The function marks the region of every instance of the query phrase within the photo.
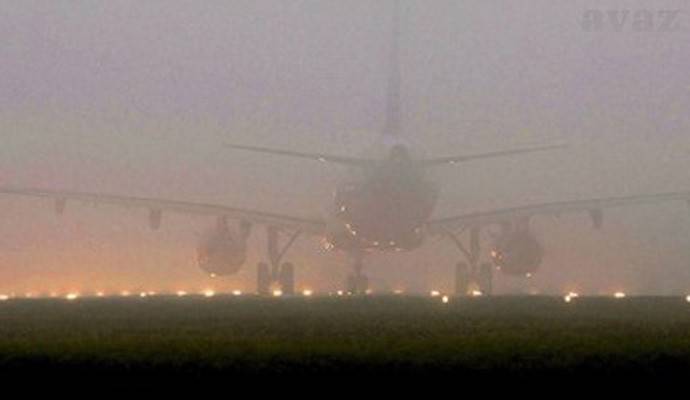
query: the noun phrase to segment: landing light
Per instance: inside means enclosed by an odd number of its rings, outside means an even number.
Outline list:
[[[532,276],[532,274],[530,273],[526,273],[525,276],[527,279],[531,278]]]
[[[144,298],[148,296],[149,295],[145,292],[142,292],[138,295],[142,298]]]
[[[430,293],[431,298],[432,297],[436,297],[440,296],[440,292],[436,290],[432,290]]]
[[[274,298],[275,297],[281,297],[283,294],[284,293],[280,290],[275,290],[272,293]]]
[[[574,299],[579,297],[579,294],[575,292],[568,292],[564,297],[564,301],[567,303],[569,303]]]
[[[447,304],[449,301],[449,297],[446,295],[445,294],[442,298],[442,303]]]
[[[105,296],[104,292],[100,291],[96,293],[96,296],[100,298],[100,297],[104,297]]]
[[[578,297],[577,293],[569,293],[564,296],[563,299],[566,303],[569,303]]]
[[[478,290],[474,290],[471,293],[470,292],[471,296],[475,297],[479,297],[483,295],[484,294],[480,291]]]
[[[242,291],[238,290],[235,290],[231,293],[235,296],[240,296],[242,295]]]
[[[686,302],[690,303],[690,295],[689,295],[687,296],[686,297]]]
[[[340,291],[337,291],[337,296],[343,296],[344,292],[342,290],[338,290]]]
[[[123,291],[120,293],[122,297],[128,297],[132,294],[128,291]]]
[[[0,301],[6,301],[10,299],[11,298],[7,295],[3,294],[1,295],[0,296]]]
[[[187,292],[185,291],[177,291],[176,293],[178,297],[183,297],[187,295]]]
[[[393,293],[396,295],[401,295],[405,292],[404,291],[400,289],[395,289]]]
[[[215,292],[212,290],[208,289],[203,292],[203,296],[209,298],[215,296]]]
[[[305,289],[302,293],[304,297],[309,297],[313,295],[313,291],[308,289]]]
[[[618,292],[614,293],[614,298],[618,299],[622,299],[626,297],[626,294],[623,292]]]
[[[68,301],[72,301],[77,299],[79,296],[79,294],[77,293],[70,293],[65,296],[65,297]]]

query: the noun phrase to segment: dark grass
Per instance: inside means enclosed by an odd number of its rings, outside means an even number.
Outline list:
[[[179,298],[156,297],[143,299],[15,300],[0,303],[0,375],[6,379],[34,377],[90,381],[104,379],[110,382],[190,382],[198,380],[238,380],[264,374],[279,377],[349,376],[372,377],[478,377],[498,374],[514,377],[540,376],[649,377],[690,376],[690,305],[681,298],[577,299],[568,305],[561,298],[511,297],[451,300],[451,304],[442,304],[439,299],[406,297],[262,299],[249,297]]]

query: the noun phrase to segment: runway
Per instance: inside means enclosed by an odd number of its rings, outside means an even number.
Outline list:
[[[0,303],[0,373],[5,376],[40,376],[48,379],[76,374],[94,379],[145,382],[182,377],[186,380],[221,380],[228,376],[333,376],[378,374],[382,376],[425,376],[446,377],[497,374],[514,376],[558,376],[607,374],[612,376],[643,375],[655,378],[690,369],[690,304],[685,297],[575,297],[567,301],[562,297],[491,297],[463,298],[435,296],[375,296],[361,297],[333,296],[265,298],[227,294],[212,296],[163,296],[108,298],[11,299]]]

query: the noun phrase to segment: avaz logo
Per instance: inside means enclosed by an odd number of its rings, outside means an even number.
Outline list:
[[[581,22],[581,26],[584,31],[593,32],[603,32],[607,31],[620,32],[677,32],[683,29],[682,22],[683,10],[659,10],[641,9],[637,10],[621,9],[605,10],[591,9],[584,11]]]

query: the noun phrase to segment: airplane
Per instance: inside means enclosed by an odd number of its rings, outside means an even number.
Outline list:
[[[269,295],[272,285],[278,284],[283,294],[290,295],[295,293],[294,264],[283,261],[290,248],[300,236],[319,237],[324,249],[344,252],[350,256],[352,271],[344,285],[348,293],[357,294],[367,293],[368,280],[364,272],[364,260],[367,255],[376,252],[399,252],[412,251],[421,247],[429,236],[445,238],[456,246],[463,259],[455,265],[455,290],[460,296],[476,290],[486,294],[491,294],[494,269],[509,275],[528,276],[536,272],[541,265],[544,253],[542,246],[530,229],[530,219],[539,216],[555,216],[570,213],[587,213],[597,229],[603,224],[603,209],[663,202],[685,201],[690,205],[690,191],[565,201],[530,205],[436,218],[434,212],[440,189],[425,176],[428,169],[473,161],[516,156],[523,154],[561,149],[563,145],[557,144],[493,151],[483,153],[420,159],[412,157],[410,150],[400,139],[401,127],[399,45],[399,7],[396,1],[391,48],[385,121],[382,133],[388,146],[385,158],[379,159],[266,148],[234,143],[225,144],[230,149],[341,165],[357,171],[355,177],[337,186],[328,217],[307,217],[282,214],[223,205],[88,192],[77,192],[28,187],[0,186],[1,194],[46,198],[54,200],[56,213],[62,215],[68,201],[149,209],[149,226],[155,230],[160,228],[164,212],[216,217],[216,224],[203,234],[197,249],[197,261],[200,268],[212,276],[227,276],[237,273],[246,262],[247,244],[254,226],[263,226],[266,231],[266,261],[257,264],[257,294]],[[493,241],[489,256],[491,262],[481,262],[480,231],[497,226],[500,231]],[[230,227],[230,220],[237,224],[235,230]]]

